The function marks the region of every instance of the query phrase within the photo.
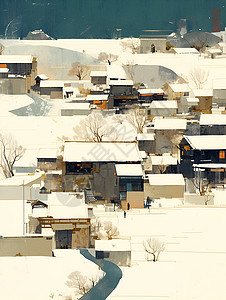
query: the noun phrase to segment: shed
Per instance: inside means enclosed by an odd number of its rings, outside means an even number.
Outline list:
[[[175,83],[173,84],[167,84],[167,86],[165,88],[168,95],[168,99],[171,100],[175,100],[179,101],[182,96],[189,96],[189,94],[191,90],[189,86],[187,84],[183,83],[181,84]]]
[[[191,94],[193,94],[195,98],[198,98],[199,100],[199,101],[198,105],[194,107],[194,111],[198,112],[209,113],[211,112],[212,104],[213,94],[213,90],[211,89],[194,89]]]
[[[145,194],[146,198],[148,195],[151,199],[168,198],[184,198],[184,188],[185,184],[184,179],[182,174],[152,174],[148,175],[148,183],[145,183]]]
[[[177,101],[173,100],[169,101],[152,101],[152,104],[151,102],[150,107],[151,115],[158,116],[164,116],[166,117],[171,116],[177,113],[177,109],[178,107]]]
[[[114,239],[110,240],[95,240],[95,248],[96,258],[99,259],[104,259],[112,262],[118,265],[119,266],[131,266],[131,247],[130,240]]]
[[[105,71],[91,71],[90,75],[91,79],[91,83],[96,84],[94,85],[101,84],[106,84],[107,80],[107,72]]]
[[[62,99],[63,97],[64,81],[58,80],[42,80],[40,83],[40,94],[43,95],[49,95],[51,99]]]

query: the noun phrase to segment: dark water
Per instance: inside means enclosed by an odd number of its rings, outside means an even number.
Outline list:
[[[0,35],[10,38],[25,37],[30,30],[41,29],[54,38],[114,38],[117,32],[116,29],[122,29],[121,33],[122,37],[131,36],[138,36],[145,33],[143,30],[169,30],[160,32],[161,34],[176,31],[178,20],[182,18],[188,20],[188,26],[190,30],[195,30],[212,31],[212,14],[214,8],[221,8],[221,29],[226,25],[226,0],[126,0],[0,0]]]

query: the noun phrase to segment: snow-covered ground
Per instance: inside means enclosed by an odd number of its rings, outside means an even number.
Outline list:
[[[146,210],[139,210],[139,214],[136,210],[129,211],[126,218],[123,217],[123,213],[109,214],[108,219],[112,218],[114,222],[118,224],[121,235],[127,236],[131,236],[132,256],[132,268],[123,268],[123,276],[116,289],[108,298],[113,300],[124,299],[130,299],[137,300],[146,299],[201,300],[226,299],[226,287],[224,282],[226,274],[226,220],[225,216],[226,212],[226,207],[195,207],[185,208],[181,207],[179,208],[168,208],[151,209],[150,213]],[[146,262],[143,244],[143,240],[149,237],[155,237],[165,242],[166,248],[164,252],[160,254],[160,262]]]
[[[215,81],[226,77],[226,55],[219,56],[214,59],[209,58],[195,54],[193,55],[165,53],[132,54],[130,48],[125,49],[122,45],[122,42],[126,39],[67,39],[63,40],[59,39],[60,40],[48,40],[44,41],[26,40],[1,40],[1,43],[5,46],[5,50],[7,54],[7,47],[23,45],[24,47],[37,46],[46,46],[74,51],[83,54],[87,54],[95,59],[97,59],[100,52],[112,53],[118,55],[118,60],[112,64],[155,65],[163,66],[172,70],[178,75],[183,77],[190,82],[191,88],[195,88],[193,80],[191,78],[191,73],[194,73],[194,69],[202,69],[206,74],[207,79],[203,86],[206,89],[211,89]]]
[[[78,250],[56,250],[55,253],[56,257],[0,257],[0,261],[1,269],[0,267],[1,294],[0,298],[6,300],[47,300],[51,299],[58,300],[65,300],[68,295],[74,295],[74,291],[65,284],[68,279],[69,274],[74,271],[80,271],[83,275],[90,276],[99,272],[98,266],[83,257]]]

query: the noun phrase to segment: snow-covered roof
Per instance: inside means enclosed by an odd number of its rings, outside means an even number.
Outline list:
[[[82,110],[87,109],[85,110],[90,110],[90,103],[64,103],[61,108],[61,110]]]
[[[66,193],[60,192],[58,193],[52,193],[48,195],[48,215],[53,217],[54,218],[88,218],[88,209],[86,204],[85,206],[85,202],[84,193]]]
[[[90,77],[107,77],[107,72],[105,71],[91,71],[90,73]]]
[[[112,64],[107,66],[107,70],[108,78],[111,78],[126,79],[126,73],[123,67],[119,64]]]
[[[224,114],[217,114],[219,115],[213,114],[201,114],[200,119],[200,125],[226,125],[226,115]]]
[[[143,176],[144,174],[142,168],[143,167],[139,164],[117,164],[115,165],[116,171],[117,176]]]
[[[209,89],[193,89],[194,96],[197,97],[202,97],[207,96],[205,97],[213,96],[213,90]]]
[[[158,89],[140,89],[138,90],[139,94],[144,95],[151,94],[149,95],[156,94],[164,94],[164,91],[160,88]]]
[[[0,63],[32,63],[33,60],[33,56],[31,55],[0,55]]]
[[[226,78],[217,79],[219,78],[213,80],[213,90],[223,89],[224,91],[226,88]]]
[[[57,158],[58,148],[41,148],[38,153],[37,158]]]
[[[9,71],[9,69],[7,68],[0,68],[0,73],[8,73]]]
[[[171,100],[169,101],[152,101],[151,105],[150,103],[150,108],[166,109],[177,109],[178,105],[176,100]]]
[[[198,104],[199,103],[199,99],[197,98],[186,98],[187,102],[193,104]]]
[[[193,149],[208,150],[217,150],[226,149],[226,135],[199,135],[197,136],[184,136]]]
[[[41,75],[37,75],[35,78],[35,81],[38,77],[39,78],[42,80],[46,80],[49,78],[44,74],[39,74]]]
[[[138,141],[142,140],[146,140],[150,141],[155,139],[155,134],[153,133],[146,133],[142,134],[137,134],[137,139]]]
[[[173,91],[174,92],[176,93],[181,92],[190,92],[190,89],[188,85],[184,83],[182,84],[178,84],[174,83],[176,84],[169,84],[169,85]]]
[[[224,168],[224,169],[226,168],[226,164],[224,163],[220,163],[218,164],[214,163],[211,163],[207,164],[193,164],[193,167],[196,168],[211,169],[219,169]]]
[[[133,81],[131,80],[110,80],[109,85],[112,86],[133,86]]]
[[[185,119],[167,118],[154,118],[154,129],[157,130],[185,130],[186,128],[187,120]]]
[[[114,239],[112,240],[95,240],[95,250],[98,251],[131,251],[131,247],[130,240]]]
[[[40,86],[41,88],[44,87],[64,87],[64,81],[60,80],[43,80],[40,82]]]
[[[140,152],[142,159],[146,159],[147,157],[147,155],[146,151],[140,151]]]
[[[38,180],[36,179],[40,179],[40,181],[43,174],[41,173],[38,174],[20,175],[16,175],[14,176],[0,181],[0,185],[3,186],[20,186],[25,185],[25,186],[32,183],[32,182]]]
[[[163,155],[159,156],[150,156],[153,167],[155,165],[177,165],[178,161],[177,162],[177,158],[173,157],[170,155]]]
[[[91,162],[118,162],[137,161],[141,161],[142,159],[136,142],[103,142],[99,143],[93,142],[65,142],[64,147],[64,153],[63,160],[69,162],[86,162],[90,161]]]
[[[199,54],[199,51],[197,49],[193,48],[173,48],[173,52],[174,50],[176,54],[197,54],[195,55]]]
[[[185,182],[182,174],[150,174],[149,176],[148,174],[149,184],[152,185],[159,185],[163,186],[165,185],[176,186],[180,185],[184,186]]]
[[[108,100],[109,96],[108,94],[97,94],[99,95],[95,94],[90,94],[89,96],[88,94],[86,99],[89,101],[104,101]]]

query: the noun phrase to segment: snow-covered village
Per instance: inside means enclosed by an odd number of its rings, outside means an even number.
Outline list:
[[[183,10],[174,30],[168,31],[163,28],[147,28],[138,34],[126,35],[116,21],[113,37],[109,38],[84,38],[89,26],[77,38],[56,38],[43,24],[43,29],[33,25],[29,31],[23,30],[23,37],[15,35],[19,27],[17,18],[0,23],[2,33],[0,37],[0,273],[1,288],[0,298],[6,300],[93,300],[140,300],[144,299],[201,300],[226,300],[226,294],[226,174],[226,31],[223,7],[211,8],[207,19],[211,26],[210,30],[196,29],[183,17]],[[40,1],[32,3],[34,9],[43,9]],[[0,14],[6,11],[7,5],[0,5]]]

